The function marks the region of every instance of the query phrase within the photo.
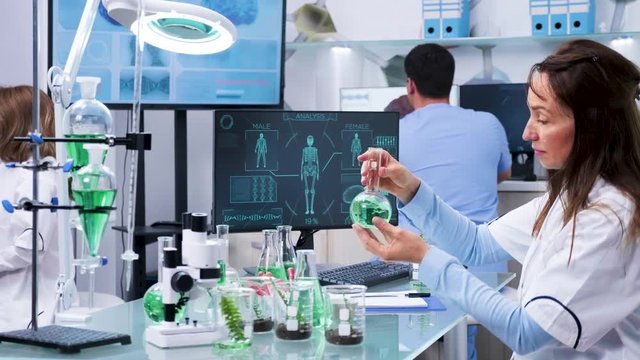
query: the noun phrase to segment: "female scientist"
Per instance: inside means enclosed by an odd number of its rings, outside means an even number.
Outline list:
[[[31,306],[32,212],[16,211],[11,215],[1,209],[0,214],[0,331],[27,329],[31,319]],[[27,86],[0,88],[0,199],[16,203],[23,198],[33,198],[33,180],[31,170],[19,168],[5,168],[4,162],[24,162],[31,158],[31,148],[28,143],[12,141],[15,136],[25,136],[32,130],[32,87]],[[38,221],[39,242],[38,247],[38,324],[46,324],[51,322],[55,304],[56,283],[59,272],[56,215],[47,211],[40,211]],[[52,100],[40,91],[40,111],[41,133],[45,136],[54,136],[54,113]],[[56,195],[55,177],[53,171],[45,171],[39,173],[39,198],[47,202]],[[40,147],[43,161],[54,161],[54,144],[48,143]]]
[[[370,231],[353,225],[366,249],[386,260],[400,260],[420,263],[420,278],[439,295],[455,303],[485,326],[512,349],[516,359],[640,359],[640,164],[640,116],[638,108],[640,73],[635,65],[613,50],[593,41],[577,40],[565,44],[554,54],[532,67],[528,80],[528,104],[531,114],[523,134],[550,175],[546,194],[512,211],[488,225],[476,225],[450,208],[435,195],[432,190],[387,153],[379,171],[382,188],[399,197],[401,211],[422,231],[427,244],[416,234],[395,227],[378,218],[373,221],[388,243],[382,245]],[[475,265],[503,261],[512,257],[523,265],[517,303],[506,298],[467,272],[461,264]],[[360,162],[370,159],[371,151],[359,156]]]

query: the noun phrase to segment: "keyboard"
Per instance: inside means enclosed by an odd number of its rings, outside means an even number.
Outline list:
[[[318,276],[321,285],[334,285],[351,284],[364,285],[369,287],[399,279],[411,277],[412,269],[411,264],[392,263],[381,261],[369,261],[331,269],[323,271],[319,271]]]

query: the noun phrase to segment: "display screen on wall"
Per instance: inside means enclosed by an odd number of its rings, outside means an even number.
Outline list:
[[[278,106],[282,105],[283,74],[284,0],[182,0],[181,2],[191,3],[212,9],[226,16],[237,27],[237,40],[233,46],[224,52],[208,55],[193,55],[175,54],[145,44],[142,62],[143,66],[141,90],[143,105],[155,105],[167,108],[229,105],[250,106]],[[135,46],[135,35],[109,17],[101,4],[77,76],[96,76],[102,78],[97,99],[109,105],[127,105],[132,103],[134,82]],[[64,68],[85,4],[85,0],[50,0],[50,60],[52,64]],[[80,96],[77,84],[74,88],[74,100]]]

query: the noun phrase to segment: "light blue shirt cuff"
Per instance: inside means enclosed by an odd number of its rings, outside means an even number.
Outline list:
[[[541,328],[525,310],[522,306],[506,298],[471,274],[453,257],[435,246],[431,246],[421,263],[419,269],[419,279],[433,290],[435,294],[453,302],[465,312],[473,316],[506,344],[515,352],[519,354],[525,354],[533,352],[552,342],[559,343],[552,336]]]
[[[433,206],[436,200],[436,196],[431,187],[422,181],[416,193],[411,201],[407,204],[403,204],[398,201],[398,210],[405,214],[406,217],[414,224],[423,224],[426,219],[427,214],[430,213]]]

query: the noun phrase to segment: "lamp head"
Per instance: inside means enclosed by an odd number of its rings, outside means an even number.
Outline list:
[[[141,19],[142,23],[142,34],[137,34],[138,30],[137,14],[138,0],[102,0],[103,5],[107,11],[108,15],[137,35],[141,36],[144,42],[159,48],[173,52],[198,55],[216,53],[226,50],[235,42],[237,34],[234,24],[224,16],[210,9],[191,4],[165,0],[146,0],[144,14]]]

